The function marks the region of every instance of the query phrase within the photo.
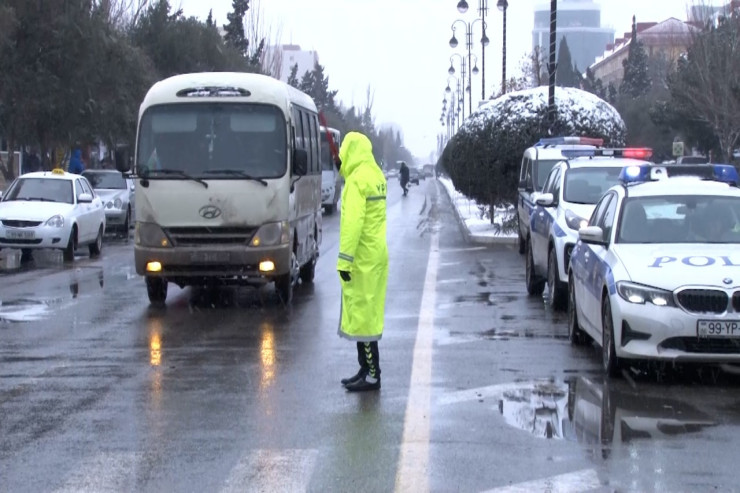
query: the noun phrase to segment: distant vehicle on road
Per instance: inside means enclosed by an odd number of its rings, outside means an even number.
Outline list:
[[[337,204],[341,196],[342,184],[343,181],[340,174],[333,161],[327,133],[331,133],[334,144],[338,150],[340,143],[341,135],[339,130],[329,127],[320,126],[321,140],[321,153],[322,175],[321,189],[322,205],[326,214],[331,214],[336,210]]]
[[[107,231],[117,230],[121,236],[128,238],[129,230],[133,225],[135,220],[135,186],[132,179],[124,177],[121,172],[114,170],[99,170],[86,170],[81,174],[89,181],[93,188],[103,201],[105,210]]]
[[[414,184],[419,185],[421,177],[421,173],[419,169],[415,167],[409,167],[409,182]]]
[[[435,165],[433,164],[427,164],[423,165],[423,170],[425,177],[434,177],[435,173]]]

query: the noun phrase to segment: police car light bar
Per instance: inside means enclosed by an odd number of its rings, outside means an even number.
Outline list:
[[[656,181],[678,176],[690,176],[737,185],[739,180],[738,173],[736,169],[731,165],[709,164],[707,165],[680,165],[668,166],[638,165],[628,166],[622,169],[620,173],[619,179],[624,185],[650,181]]]
[[[571,136],[560,136],[562,137],[541,138],[534,146],[563,145],[584,145],[603,146],[603,139],[598,138]]]
[[[646,160],[652,156],[652,149],[648,148],[600,148],[596,149],[562,149],[561,152],[566,158],[587,157],[605,157],[603,156],[629,158]]]

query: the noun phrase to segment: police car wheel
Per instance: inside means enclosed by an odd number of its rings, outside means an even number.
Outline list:
[[[602,306],[602,357],[604,370],[609,377],[617,377],[621,375],[621,362],[616,353],[614,337],[614,331],[612,313],[608,296],[604,298]]]
[[[576,345],[585,345],[588,340],[586,333],[580,328],[576,308],[574,281],[571,275],[568,286],[569,303],[568,304],[568,315],[569,337],[571,344]]]
[[[519,220],[517,217],[518,244],[518,253],[523,255],[526,251],[526,242],[524,238],[521,233],[521,229],[519,226]]]
[[[556,253],[554,248],[550,248],[548,256],[547,298],[548,304],[553,310],[560,311],[564,310],[566,308],[567,300],[567,295],[566,286],[559,279],[559,271]]]
[[[526,244],[527,244],[526,263],[526,275],[525,277],[527,290],[530,296],[541,296],[544,290],[545,284],[545,280],[538,278],[534,271],[534,264],[530,238],[528,238]]]

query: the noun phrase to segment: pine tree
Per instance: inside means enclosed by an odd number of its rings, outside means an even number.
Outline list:
[[[583,89],[591,93],[596,95],[602,99],[606,99],[606,91],[603,86],[601,79],[597,79],[592,71],[587,67],[585,79],[584,77],[583,81]]]
[[[559,45],[556,72],[556,85],[563,87],[576,87],[579,85],[577,80],[575,80],[572,59],[566,38],[563,36]]]
[[[299,88],[299,82],[297,77],[298,65],[296,62],[291,68],[291,70],[287,80],[287,83],[291,86],[297,88]]]
[[[208,16],[206,20],[206,26],[210,28],[214,26],[212,9],[210,9],[209,12]]]
[[[246,57],[249,43],[245,34],[244,21],[246,13],[249,8],[249,0],[232,0],[232,7],[233,11],[227,14],[228,23],[223,26],[225,31],[224,38],[225,42],[237,50],[241,54]]]
[[[637,39],[636,19],[633,15],[632,34],[627,59],[623,61],[624,75],[618,92],[623,95],[627,95],[636,98],[645,95],[650,88],[651,82],[648,73],[648,58],[642,43]]]

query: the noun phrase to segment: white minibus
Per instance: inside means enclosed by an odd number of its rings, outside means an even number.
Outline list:
[[[139,110],[134,168],[136,201],[134,258],[137,273],[145,277],[149,299],[152,304],[164,305],[170,281],[180,286],[257,285],[274,282],[277,293],[286,304],[290,303],[297,279],[312,283],[322,235],[320,139],[317,107],[308,95],[273,78],[250,73],[193,73],[174,76],[153,84]],[[117,159],[118,171],[128,171],[128,163]]]
[[[328,134],[331,134],[332,139],[336,152],[338,152],[341,134],[336,128],[320,126],[321,138],[322,185],[321,186],[322,204],[326,213],[331,214],[336,210],[338,201],[341,195],[342,179],[332,157],[331,148],[329,141]]]

